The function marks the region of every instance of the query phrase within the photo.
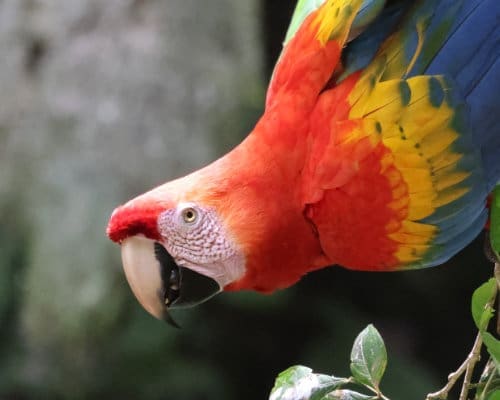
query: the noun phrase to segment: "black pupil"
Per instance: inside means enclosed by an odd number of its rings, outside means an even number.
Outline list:
[[[193,211],[190,210],[186,212],[186,216],[188,220],[191,220],[194,216],[194,215]]]

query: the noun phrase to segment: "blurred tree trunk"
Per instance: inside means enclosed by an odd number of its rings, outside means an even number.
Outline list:
[[[27,241],[19,244],[29,256],[24,275],[1,268],[0,281],[10,279],[20,300],[19,344],[24,350],[23,357],[14,359],[16,379],[20,383],[61,385],[67,389],[86,381],[83,372],[95,362],[96,340],[114,328],[124,306],[124,299],[130,297],[119,267],[119,250],[105,238],[105,226],[110,213],[116,205],[153,186],[205,164],[217,155],[213,129],[233,128],[223,125],[229,114],[261,88],[261,58],[258,46],[258,13],[256,1],[212,0],[208,3],[191,0],[156,1],[152,0],[6,0],[0,3],[0,86],[2,96],[0,112],[0,215],[8,210],[10,217],[0,229],[1,236],[17,240],[24,236],[8,234],[22,228]],[[0,369],[11,370],[8,357],[0,361]],[[5,256],[6,243],[0,247]]]

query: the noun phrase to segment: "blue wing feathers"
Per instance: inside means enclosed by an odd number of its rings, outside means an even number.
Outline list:
[[[491,190],[500,178],[500,125],[498,121],[500,114],[500,61],[500,2],[496,0],[470,0],[465,2],[459,13],[447,39],[426,70],[425,74],[444,74],[453,80],[468,107],[469,124],[475,147],[481,150],[487,190]],[[441,3],[453,4],[454,0]]]
[[[483,163],[487,184],[490,191],[500,179],[500,71],[500,62],[498,54],[500,51],[500,46],[496,48],[497,54],[497,58],[492,66],[469,94],[467,98],[471,108],[470,113],[474,135],[481,149]]]
[[[434,244],[432,249],[421,262],[415,265],[416,268],[433,266],[442,264],[449,260],[454,255],[467,246],[471,242],[474,240],[484,227],[488,216],[487,210],[483,207],[478,218],[474,219],[471,224],[465,226],[465,229],[454,237],[442,244],[438,243]]]
[[[345,70],[342,78],[355,71],[367,66],[386,37],[392,32],[399,21],[405,34],[402,46],[407,50],[409,59],[416,46],[417,37],[415,25],[418,20],[427,20],[426,32],[427,41],[421,55],[409,75],[425,74],[434,75],[445,75],[453,82],[456,90],[468,108],[468,124],[473,136],[473,145],[481,151],[488,191],[500,180],[500,125],[498,121],[500,114],[500,0],[467,0],[463,1],[449,0],[423,0],[416,5],[412,1],[400,2],[385,9],[372,25],[347,47],[344,58]]]
[[[339,82],[353,72],[357,71],[367,66],[373,58],[378,49],[381,44],[394,29],[402,15],[403,7],[399,5],[386,8],[381,14],[379,18],[372,23],[367,29],[347,46],[343,53],[344,70]]]
[[[451,83],[451,104],[455,106],[456,114],[454,126],[461,135],[453,145],[454,150],[465,154],[457,166],[459,170],[470,171],[470,177],[459,184],[469,189],[466,195],[441,208],[422,222],[434,224],[440,229],[434,241],[432,249],[421,263],[425,265],[438,265],[446,261],[473,240],[484,227],[488,215],[485,205],[486,195],[500,179],[500,127],[498,120],[500,113],[499,95],[500,91],[500,2],[496,0],[470,0],[465,2],[457,14],[446,38],[424,68],[416,73],[435,75],[445,75]],[[455,2],[446,0],[441,2],[440,6],[450,6]],[[432,22],[439,23],[439,16],[437,11]]]
[[[488,193],[500,179],[500,0],[423,0],[419,2],[409,1],[399,2],[383,11],[378,19],[362,34],[347,46],[343,60],[345,71],[341,78],[368,65],[376,54],[378,48],[394,29],[401,29],[401,49],[408,64],[418,46],[420,26],[425,28],[424,44],[408,75],[445,75],[448,87],[446,98],[456,115],[451,125],[460,135],[452,145],[453,150],[465,156],[454,166],[444,165],[443,168],[455,168],[460,171],[465,171],[470,175],[452,188],[462,187],[468,189],[466,194],[452,202],[438,208],[433,214],[419,222],[434,225],[439,229],[431,248],[422,259],[407,266],[417,268],[442,264],[473,240],[485,226],[488,215],[485,203]]]

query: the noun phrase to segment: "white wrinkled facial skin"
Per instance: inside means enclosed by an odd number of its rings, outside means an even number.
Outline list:
[[[214,209],[201,207],[193,203],[180,203],[175,209],[171,209],[161,214],[158,221],[159,231],[163,239],[163,244],[179,266],[186,267],[213,279],[222,287],[242,277],[244,273],[244,258],[229,238]]]

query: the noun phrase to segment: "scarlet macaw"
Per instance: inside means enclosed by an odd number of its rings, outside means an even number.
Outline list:
[[[381,0],[299,0],[267,93],[265,112],[247,138],[231,152],[201,170],[162,185],[122,205],[113,212],[107,230],[110,239],[120,244],[125,272],[131,288],[144,308],[156,317],[169,319],[168,309],[198,304],[219,292],[247,289],[267,293],[293,284],[308,272],[336,264],[355,270],[390,271],[428,267],[443,263],[473,240],[483,228],[487,220],[486,197],[500,178],[500,61],[500,3],[496,0],[430,0],[394,2],[387,8]]]

